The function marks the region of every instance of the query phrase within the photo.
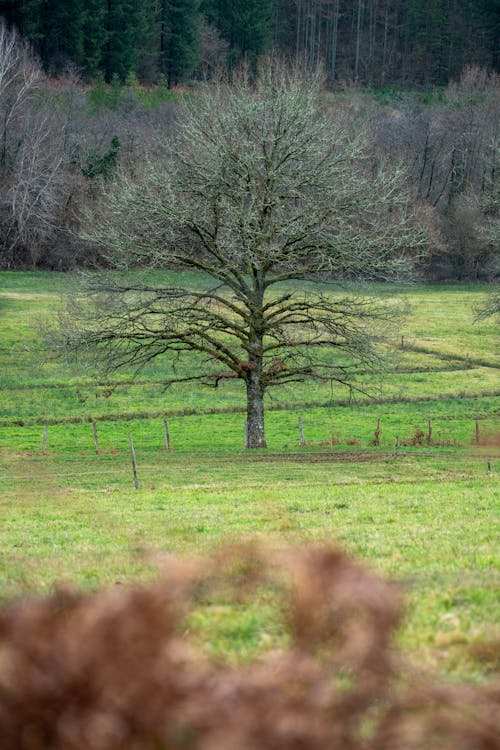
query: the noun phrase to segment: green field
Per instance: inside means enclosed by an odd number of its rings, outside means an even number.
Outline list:
[[[268,451],[243,451],[244,392],[234,383],[215,390],[183,385],[165,390],[166,363],[158,360],[133,383],[129,372],[115,377],[113,383],[93,380],[89,373],[73,371],[46,356],[38,331],[39,324],[55,309],[68,281],[60,274],[0,272],[0,493],[0,596],[4,598],[30,591],[50,591],[56,582],[71,581],[88,588],[152,576],[160,552],[208,551],[222,543],[250,537],[274,543],[328,540],[339,544],[386,575],[401,582],[407,597],[407,616],[399,639],[415,662],[459,679],[482,680],[498,668],[499,566],[498,501],[500,384],[498,334],[493,320],[474,324],[472,308],[485,296],[480,286],[378,287],[380,295],[405,294],[412,311],[402,330],[394,333],[395,356],[384,376],[370,383],[377,392],[376,402],[347,403],[345,390],[305,383],[271,394],[267,415]],[[209,634],[204,647],[218,656],[244,660],[279,644],[282,637],[266,592],[251,609],[228,608],[217,602],[193,615],[192,630]],[[128,447],[129,428],[136,447],[140,490],[134,490]],[[163,419],[168,419],[172,450],[164,451]],[[303,424],[306,446],[299,447],[298,418]],[[100,453],[95,453],[92,420],[96,423]],[[373,446],[374,432],[380,418],[380,446]],[[46,426],[46,450],[40,451]]]

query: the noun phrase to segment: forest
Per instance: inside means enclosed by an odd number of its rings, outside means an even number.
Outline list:
[[[194,76],[208,75],[217,67],[232,67],[244,59],[254,63],[259,56],[272,50],[308,66],[323,63],[330,83],[356,82],[372,86],[430,84],[444,85],[458,77],[465,66],[472,64],[498,70],[499,62],[500,6],[497,0],[70,0],[69,0],[4,0],[0,4],[0,13],[9,25],[14,25],[33,48],[49,74],[60,74],[71,64],[88,80],[100,74],[109,84],[115,76],[122,82],[133,76],[144,82],[166,81],[168,86],[174,86]]]
[[[0,137],[0,268],[67,268],[103,263],[98,251],[79,239],[83,217],[99,200],[99,192],[118,168],[127,171],[158,150],[158,139],[168,139],[183,111],[183,98],[203,80],[230,75],[243,63],[254,69],[265,54],[272,53],[307,71],[322,65],[333,125],[340,110],[349,109],[349,128],[368,130],[373,161],[405,166],[408,188],[425,218],[431,240],[419,270],[428,279],[488,279],[495,275],[495,248],[498,244],[498,124],[500,117],[499,57],[500,6],[496,0],[360,0],[350,3],[340,0],[150,0],[140,2],[128,0],[4,0],[0,5],[3,22],[0,44],[0,109],[3,115]]]

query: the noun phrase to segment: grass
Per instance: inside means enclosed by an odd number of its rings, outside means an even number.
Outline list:
[[[333,539],[386,575],[400,580],[406,591],[409,612],[400,640],[421,666],[442,668],[449,674],[476,679],[487,674],[491,666],[473,658],[473,646],[492,640],[499,608],[496,596],[498,577],[495,477],[487,477],[485,456],[469,454],[457,465],[455,455],[408,455],[365,463],[343,462],[336,457],[322,463],[282,461],[258,456],[138,452],[140,491],[134,491],[126,452],[89,457],[41,456],[14,456],[10,462],[10,475],[2,480],[2,589],[4,596],[25,591],[51,590],[55,581],[68,580],[86,587],[150,577],[154,570],[155,552],[206,552],[223,542],[255,536],[276,543]],[[252,635],[251,642],[226,644],[223,649],[241,658],[253,655],[261,648]],[[268,639],[273,626],[259,609],[253,616],[264,619],[269,648],[279,644],[279,633]],[[201,628],[214,613],[199,612],[196,621]],[[210,650],[220,653],[219,634],[209,641]],[[231,628],[234,612],[225,627]]]
[[[396,335],[397,355],[384,379],[379,402],[343,405],[346,392],[304,384],[278,393],[268,402],[267,423],[268,451],[243,452],[243,390],[235,383],[216,391],[184,386],[164,390],[165,362],[156,362],[141,375],[141,384],[126,382],[106,396],[109,386],[81,372],[68,373],[58,362],[41,367],[44,354],[37,330],[38,321],[53,310],[67,280],[61,274],[0,273],[0,385],[0,598],[33,591],[49,592],[59,580],[71,581],[88,588],[154,576],[158,553],[210,551],[222,543],[250,537],[274,543],[333,540],[403,586],[407,601],[407,615],[399,639],[412,660],[456,679],[483,680],[495,669],[495,639],[499,610],[494,588],[498,585],[498,417],[499,409],[497,336],[493,322],[473,323],[472,307],[485,295],[481,286],[415,287],[405,290],[413,311],[405,326],[403,346]],[[214,602],[193,613],[188,628],[204,636],[204,647],[212,654],[242,661],[283,642],[269,592],[263,592],[255,606],[245,609]],[[128,450],[128,427],[134,437],[141,489],[134,490]],[[163,417],[168,418],[173,451],[163,451]],[[95,453],[91,419],[97,419],[100,454]],[[299,447],[298,416],[303,422],[307,446]],[[40,451],[45,423],[49,425],[45,454]],[[372,445],[378,418],[380,422],[380,447]],[[195,285],[198,279],[190,274],[183,282]],[[431,419],[433,441],[426,443]],[[477,423],[482,445],[475,445]],[[413,445],[420,430],[422,445]],[[395,456],[395,436],[401,444]]]

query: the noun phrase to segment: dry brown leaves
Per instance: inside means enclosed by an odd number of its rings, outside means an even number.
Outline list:
[[[5,750],[431,750],[498,750],[497,718],[500,700],[500,686],[469,687],[434,685],[407,675],[391,643],[401,617],[401,602],[397,590],[339,552],[327,548],[292,549],[273,555],[248,547],[221,553],[210,560],[170,561],[164,579],[154,585],[131,588],[123,586],[89,596],[62,591],[48,599],[20,601],[7,607],[0,615],[0,747]],[[241,669],[211,664],[190,648],[180,633],[183,615],[198,596],[223,589],[238,600],[247,596],[262,583],[284,591],[284,619],[291,634],[290,648]]]

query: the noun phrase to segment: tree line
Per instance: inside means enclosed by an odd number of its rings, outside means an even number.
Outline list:
[[[291,52],[295,58],[310,66],[322,61],[332,82],[352,81],[374,86],[383,86],[389,84],[444,84],[460,75],[461,70],[470,63],[497,69],[499,63],[497,41],[500,28],[500,8],[497,2],[486,0],[361,0],[276,0],[274,41],[280,48]]]
[[[322,63],[332,83],[354,82],[376,86],[411,84],[445,84],[470,64],[499,70],[500,7],[497,0],[224,0],[50,0],[4,0],[0,4],[0,15],[30,43],[49,74],[59,74],[73,64],[87,79],[101,75],[109,83],[115,77],[122,82],[133,76],[144,82],[157,82],[164,78],[170,87],[180,83],[194,74],[199,77],[211,74],[215,68],[232,68],[245,59],[253,64],[263,54],[272,51],[309,67]]]
[[[82,85],[80,78],[70,74],[54,79],[47,76],[29,48],[16,32],[0,27],[0,268],[53,268],[58,270],[107,263],[103,249],[80,239],[85,214],[99,205],[103,185],[112,184],[118,171],[128,175],[140,173],[145,163],[157,158],[176,135],[185,117],[185,102],[160,86],[148,92],[137,86]],[[339,119],[346,134],[367,133],[367,146],[374,169],[382,162],[392,170],[404,169],[405,183],[412,201],[432,231],[425,256],[419,259],[419,271],[428,279],[491,279],[498,272],[500,171],[499,167],[500,77],[473,66],[443,90],[426,93],[423,97],[413,93],[375,96],[361,89],[334,94],[324,91],[333,142]]]

